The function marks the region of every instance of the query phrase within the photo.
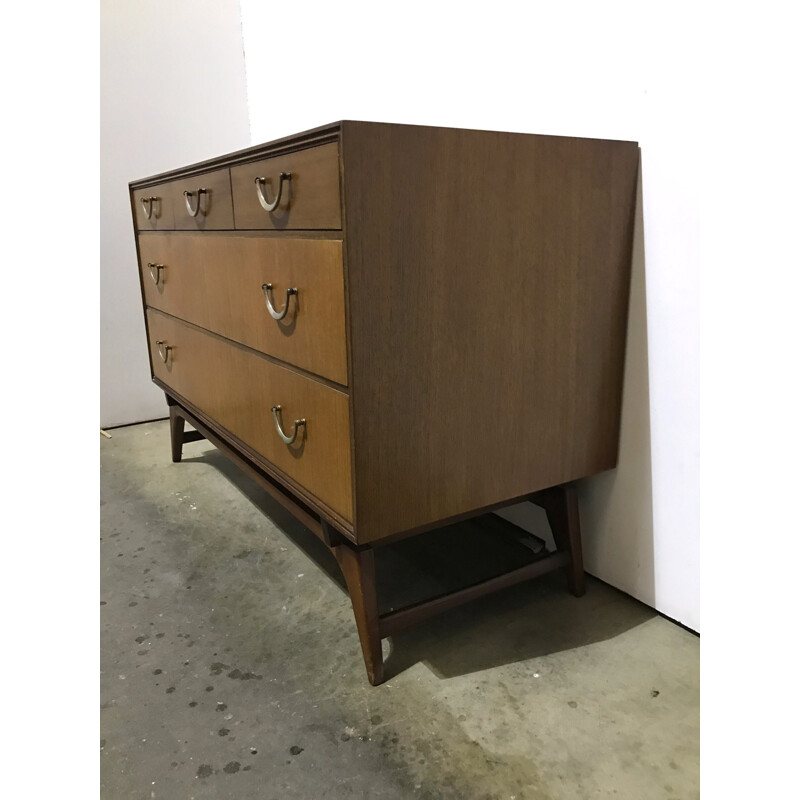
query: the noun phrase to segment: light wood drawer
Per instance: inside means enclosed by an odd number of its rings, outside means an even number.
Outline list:
[[[236,229],[341,229],[338,144],[332,143],[230,168],[235,212]],[[280,188],[280,201],[272,212],[263,207],[259,194],[268,205],[274,202]],[[291,176],[281,181],[281,173]]]
[[[169,192],[171,197],[176,230],[221,230],[234,228],[229,169],[224,169],[173,182],[169,186]]]
[[[159,309],[343,385],[347,384],[347,365],[341,240],[283,238],[248,235],[175,233],[143,235],[139,238],[140,262],[147,305]],[[284,312],[288,290],[296,290],[296,294],[289,294],[285,317],[275,320],[267,307],[265,285],[271,285],[270,294],[276,314]]]
[[[137,231],[170,230],[174,228],[174,222],[170,184],[162,184],[134,191],[133,196],[134,211]]]
[[[276,364],[259,355],[149,308],[147,313],[152,363],[155,376],[271,463],[301,487],[348,521],[352,521],[349,402],[347,394]],[[284,432],[291,433],[295,419],[306,419],[293,445],[284,444],[279,435],[270,409],[280,405]]]

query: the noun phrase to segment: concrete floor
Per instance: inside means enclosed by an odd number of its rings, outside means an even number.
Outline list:
[[[385,642],[389,680],[378,688],[367,683],[350,605],[335,563],[322,544],[204,441],[185,445],[183,464],[171,464],[166,421],[113,430],[111,440],[102,439],[101,624],[101,797],[109,800],[386,798],[545,800],[604,798],[699,798],[699,639],[630,598],[591,578],[584,599],[570,597],[561,575],[550,575],[469,604]],[[377,562],[387,606],[495,566],[477,539],[462,528],[388,548]],[[459,548],[445,548],[456,536]]]

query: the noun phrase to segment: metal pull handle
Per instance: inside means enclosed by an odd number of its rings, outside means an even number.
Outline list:
[[[200,196],[203,194],[207,194],[207,190],[204,188],[199,188],[196,192],[184,191],[184,199],[187,211],[191,217],[196,217],[200,208]],[[196,193],[197,199],[196,205],[192,207],[191,199]]]
[[[280,172],[277,191],[274,202],[268,202],[263,192],[262,186],[266,183],[266,178],[262,177],[255,177],[255,182],[258,199],[261,206],[265,211],[270,212],[274,211],[278,206],[280,202],[282,194],[284,181],[290,181],[292,177],[292,173]]]
[[[276,405],[271,408],[271,410],[278,434],[284,443],[290,445],[294,443],[300,430],[305,428],[306,423],[306,419],[299,419],[294,421],[294,428],[291,436],[287,436],[282,429],[281,416],[281,405]]]
[[[148,262],[147,265],[152,279],[155,284],[158,285],[161,273],[164,268],[164,264],[159,264]]]
[[[153,202],[160,199],[156,197],[153,196],[149,197],[141,197],[140,200],[143,210],[147,219],[151,219],[153,211]]]
[[[277,311],[274,304],[274,300],[272,294],[273,285],[269,282],[262,285],[268,310],[273,319],[280,321],[286,316],[289,308],[289,303],[291,296],[298,296],[298,288],[287,288],[285,292],[285,303],[282,311]]]
[[[158,347],[158,351],[162,361],[166,364],[169,358],[170,351],[173,349],[172,346],[166,345],[165,341],[161,340],[157,340],[156,343]]]

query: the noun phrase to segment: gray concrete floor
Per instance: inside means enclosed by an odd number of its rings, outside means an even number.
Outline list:
[[[683,799],[699,797],[699,639],[628,597],[591,578],[584,599],[570,597],[560,574],[529,582],[442,615],[384,643],[389,679],[379,688],[367,683],[350,605],[334,560],[321,544],[205,441],[185,445],[183,464],[171,464],[166,421],[113,430],[111,440],[101,439],[101,793],[103,800],[389,798],[553,800],[580,798]],[[381,551],[377,565],[384,606],[392,606],[493,569],[512,552],[508,542],[487,552],[485,538],[463,526]]]

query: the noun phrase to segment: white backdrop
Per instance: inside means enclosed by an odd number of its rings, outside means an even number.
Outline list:
[[[106,427],[167,416],[164,396],[150,381],[127,182],[250,144],[239,0],[139,0],[135,2],[101,1],[101,425]]]
[[[643,230],[639,231],[634,271],[619,469],[583,482],[581,493],[587,570],[697,631],[700,624],[699,549],[699,275],[696,147],[690,122],[695,114],[697,43],[692,40],[690,18],[673,4],[660,15],[643,13],[641,3],[521,3],[502,0],[485,5],[408,1],[401,4],[341,3],[264,4],[258,0],[241,0],[252,139],[254,144],[342,118],[634,140],[642,146]],[[507,515],[536,530],[541,521],[533,509],[515,508]]]

